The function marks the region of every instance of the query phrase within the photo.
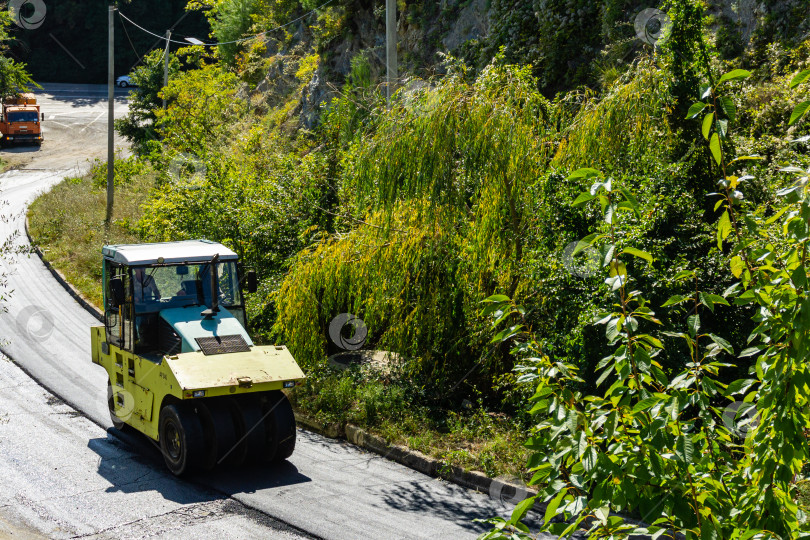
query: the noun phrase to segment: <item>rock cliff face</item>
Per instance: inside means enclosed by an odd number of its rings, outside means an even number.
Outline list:
[[[538,18],[555,3],[550,0],[440,0],[433,2],[400,0],[397,18],[398,51],[401,83],[405,84],[410,77],[428,77],[442,72],[440,52],[461,56],[474,43],[477,47],[477,61],[487,61],[502,43],[496,41],[510,38],[511,33],[493,34],[493,18],[510,12],[521,13],[520,17]],[[316,125],[320,104],[331,101],[335,87],[343,84],[351,69],[351,59],[362,52],[369,60],[374,83],[383,82],[385,75],[385,41],[384,8],[381,1],[366,9],[339,12],[345,22],[344,32],[319,51],[321,60],[315,74],[301,92],[300,118],[304,126],[310,128]],[[786,40],[794,42],[810,36],[810,0],[710,0],[707,11],[720,53],[727,58],[735,58],[764,43]],[[605,18],[601,26],[610,25],[632,32],[634,8],[621,0],[608,0],[602,8]],[[572,7],[571,19],[575,19],[584,9],[574,0],[560,0],[554,8],[555,17],[569,3]],[[308,27],[302,23],[295,35],[305,41],[312,37]],[[543,28],[542,21],[522,21],[523,26]],[[608,40],[621,32],[602,30]],[[632,34],[621,38],[632,40]],[[542,60],[545,50],[537,56]],[[660,2],[650,2],[653,8]]]
[[[441,59],[438,53],[452,53],[469,40],[484,40],[488,34],[490,24],[489,0],[441,0],[434,9],[435,13],[414,9],[412,4],[407,10],[398,12],[397,24],[398,52],[401,84],[405,84],[410,76],[425,77],[433,75],[440,71]],[[311,128],[316,124],[321,104],[330,101],[334,94],[333,85],[341,85],[350,72],[352,58],[359,54],[365,54],[370,63],[372,82],[382,82],[385,77],[385,40],[384,9],[371,10],[360,10],[347,14],[347,29],[342,39],[334,41],[321,55],[321,62],[315,74],[303,90],[301,97],[301,121],[304,127]],[[421,2],[428,5],[434,2]]]
[[[745,44],[750,43],[752,36],[760,21],[768,12],[765,5],[755,0],[726,0],[713,7],[715,12],[722,18],[724,18],[739,29],[740,43]]]
[[[474,0],[460,11],[458,18],[453,24],[450,30],[443,39],[442,43],[449,52],[455,50],[460,46],[467,41],[475,39],[481,40],[486,37],[490,26],[488,4],[487,0]]]

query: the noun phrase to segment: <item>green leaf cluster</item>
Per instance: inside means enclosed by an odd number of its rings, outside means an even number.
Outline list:
[[[774,205],[750,207],[732,192],[743,179],[728,175],[724,179],[726,189],[715,209],[726,206],[717,226],[719,247],[729,241],[728,266],[737,281],[720,296],[700,289],[696,271],[679,271],[673,279],[693,284],[693,293],[674,295],[661,305],[685,315],[685,325],[664,326],[620,259],[621,254],[648,259],[645,253],[621,246],[621,218],[637,210],[638,203],[595,169],[578,169],[570,177],[592,180],[591,189],[574,200],[575,207],[598,202],[604,220],[599,230],[580,241],[577,250],[606,242],[602,264],[611,291],[610,303],[594,322],[605,327],[605,337],[614,350],[598,363],[600,392],[582,393],[578,366],[545,355],[543,342],[531,331],[498,333],[495,339],[511,346],[514,354],[527,358],[521,371],[532,370],[537,392],[529,401],[537,423],[527,446],[534,452],[530,462],[541,500],[547,504],[543,530],[568,538],[581,529],[605,539],[649,534],[654,538],[683,534],[688,538],[802,538],[810,529],[803,511],[796,502],[796,479],[807,463],[810,426],[810,371],[806,362],[810,332],[807,245],[810,241],[810,193],[807,188],[807,171],[793,165],[782,170],[799,178],[791,187],[779,190]],[[704,310],[739,309],[756,306],[747,348],[738,353],[728,340],[703,328]],[[731,124],[733,117],[717,90],[722,84],[750,76],[745,70],[733,70],[702,91],[705,101],[691,106],[690,118],[710,110],[704,119],[723,115]],[[508,520],[497,518],[489,521],[497,527],[481,538],[528,537],[529,529],[518,522],[535,501],[534,497]],[[484,314],[499,313],[495,327],[525,318],[524,311],[506,297],[489,297]],[[682,370],[670,376],[658,359],[673,339],[684,343],[689,354]],[[747,378],[724,383],[720,372],[735,367],[735,358],[755,358]],[[712,150],[721,171],[749,156],[728,161],[722,149]],[[626,522],[621,513],[640,516],[641,525]],[[711,148],[714,138],[701,131]],[[716,124],[708,131],[720,138]],[[616,213],[622,203],[628,212]]]

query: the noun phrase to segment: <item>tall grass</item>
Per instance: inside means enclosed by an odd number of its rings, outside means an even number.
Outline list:
[[[35,200],[28,210],[29,231],[35,243],[43,249],[49,261],[87,298],[98,307],[102,305],[101,275],[102,271],[101,246],[108,244],[138,242],[139,238],[133,231],[133,226],[139,219],[142,213],[141,206],[149,197],[149,193],[154,181],[151,175],[134,176],[129,182],[117,184],[112,224],[107,229],[104,223],[106,211],[106,190],[97,186],[91,176],[69,178]]]

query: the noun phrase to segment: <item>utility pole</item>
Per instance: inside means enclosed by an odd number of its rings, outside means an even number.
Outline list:
[[[171,37],[171,30],[166,30],[166,48],[164,54],[164,89],[168,86],[169,70],[169,60]],[[164,94],[163,103],[163,109],[166,110],[167,106],[167,102]]]
[[[114,72],[115,68],[114,57],[114,19],[115,7],[110,4],[108,16],[108,120],[107,184],[107,199],[105,223],[109,225],[112,217],[114,197],[114,101]]]
[[[386,0],[386,50],[387,84],[387,99],[389,106],[398,76],[397,41],[396,16],[396,0]]]

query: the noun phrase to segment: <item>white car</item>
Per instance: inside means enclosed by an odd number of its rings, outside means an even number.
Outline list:
[[[117,86],[122,88],[126,88],[130,86],[133,86],[131,79],[128,75],[123,75],[125,76],[121,76],[116,79],[116,84]]]

